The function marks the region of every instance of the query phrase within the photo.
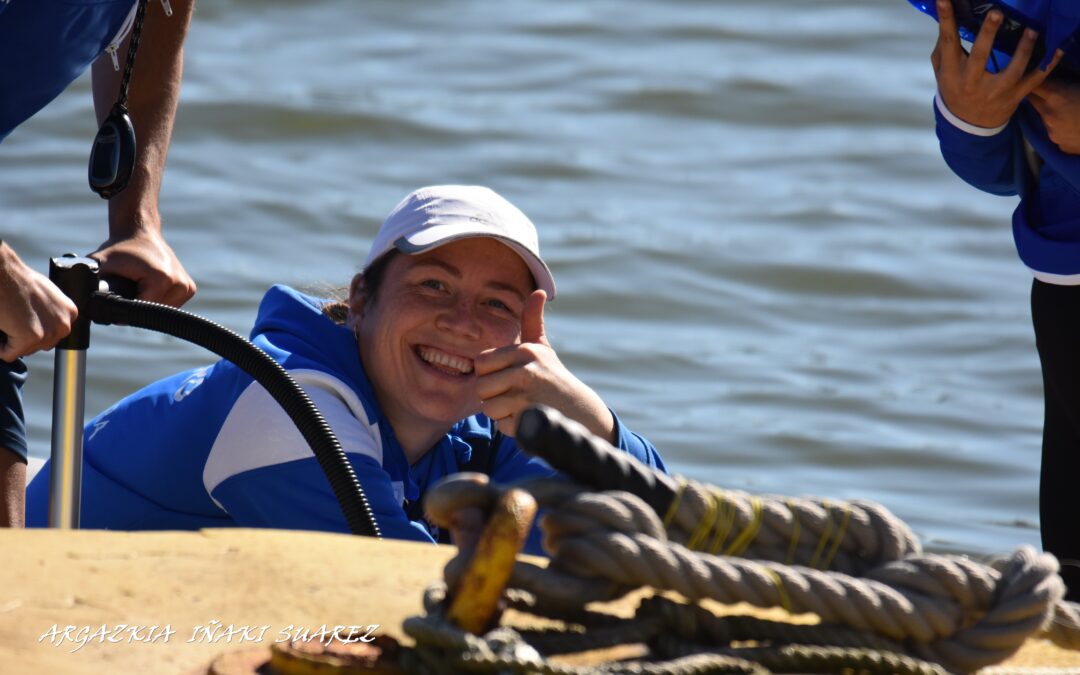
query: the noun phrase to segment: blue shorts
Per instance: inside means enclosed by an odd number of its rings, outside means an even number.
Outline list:
[[[0,0],[0,123],[0,142],[14,129],[43,108],[85,71],[119,33],[134,4],[133,0]]]
[[[28,456],[25,420],[22,402],[21,391],[27,376],[27,367],[23,359],[17,359],[13,364],[0,360],[0,446],[13,452],[25,462]]]

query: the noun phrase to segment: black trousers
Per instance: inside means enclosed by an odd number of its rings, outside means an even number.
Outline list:
[[[1057,556],[1062,565],[1062,576],[1069,589],[1067,599],[1080,602],[1080,286],[1064,286],[1048,284],[1035,279],[1032,289],[1032,315],[1038,351],[1042,367],[1045,405],[1039,501],[1043,549]]]

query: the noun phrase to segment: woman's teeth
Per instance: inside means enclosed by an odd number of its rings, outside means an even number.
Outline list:
[[[473,362],[469,359],[453,355],[433,348],[421,346],[416,350],[421,359],[428,363],[437,367],[445,372],[452,374],[468,374],[473,372]]]

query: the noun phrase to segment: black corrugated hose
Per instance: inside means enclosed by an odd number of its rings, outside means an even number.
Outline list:
[[[354,534],[379,538],[381,534],[363,490],[343,449],[331,428],[306,393],[275,360],[248,340],[221,325],[185,311],[157,303],[127,299],[113,293],[98,291],[93,293],[90,302],[90,315],[94,323],[129,325],[161,332],[201,346],[230,361],[259,382],[284,409],[310,446],[329,482],[350,529]]]

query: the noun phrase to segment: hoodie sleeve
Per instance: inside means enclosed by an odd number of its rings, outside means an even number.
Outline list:
[[[309,446],[288,416],[261,385],[253,383],[236,401],[219,433],[204,469],[203,483],[214,500],[239,526],[348,532],[348,528],[342,511],[326,477]],[[409,521],[402,507],[403,489],[399,481],[396,485],[382,466],[382,448],[372,429],[356,415],[356,408],[340,397],[338,392],[305,380],[302,374],[294,373],[337,436],[355,472],[383,535],[388,538],[432,542],[432,538],[420,525]]]
[[[1017,120],[1013,119],[999,129],[983,129],[964,123],[949,112],[940,97],[936,95],[934,106],[936,122],[936,131],[942,155],[949,168],[964,181],[982,191],[999,196],[1018,195],[1022,186],[1023,176],[1018,169],[1022,166],[1017,160],[1017,150],[1021,134]]]

